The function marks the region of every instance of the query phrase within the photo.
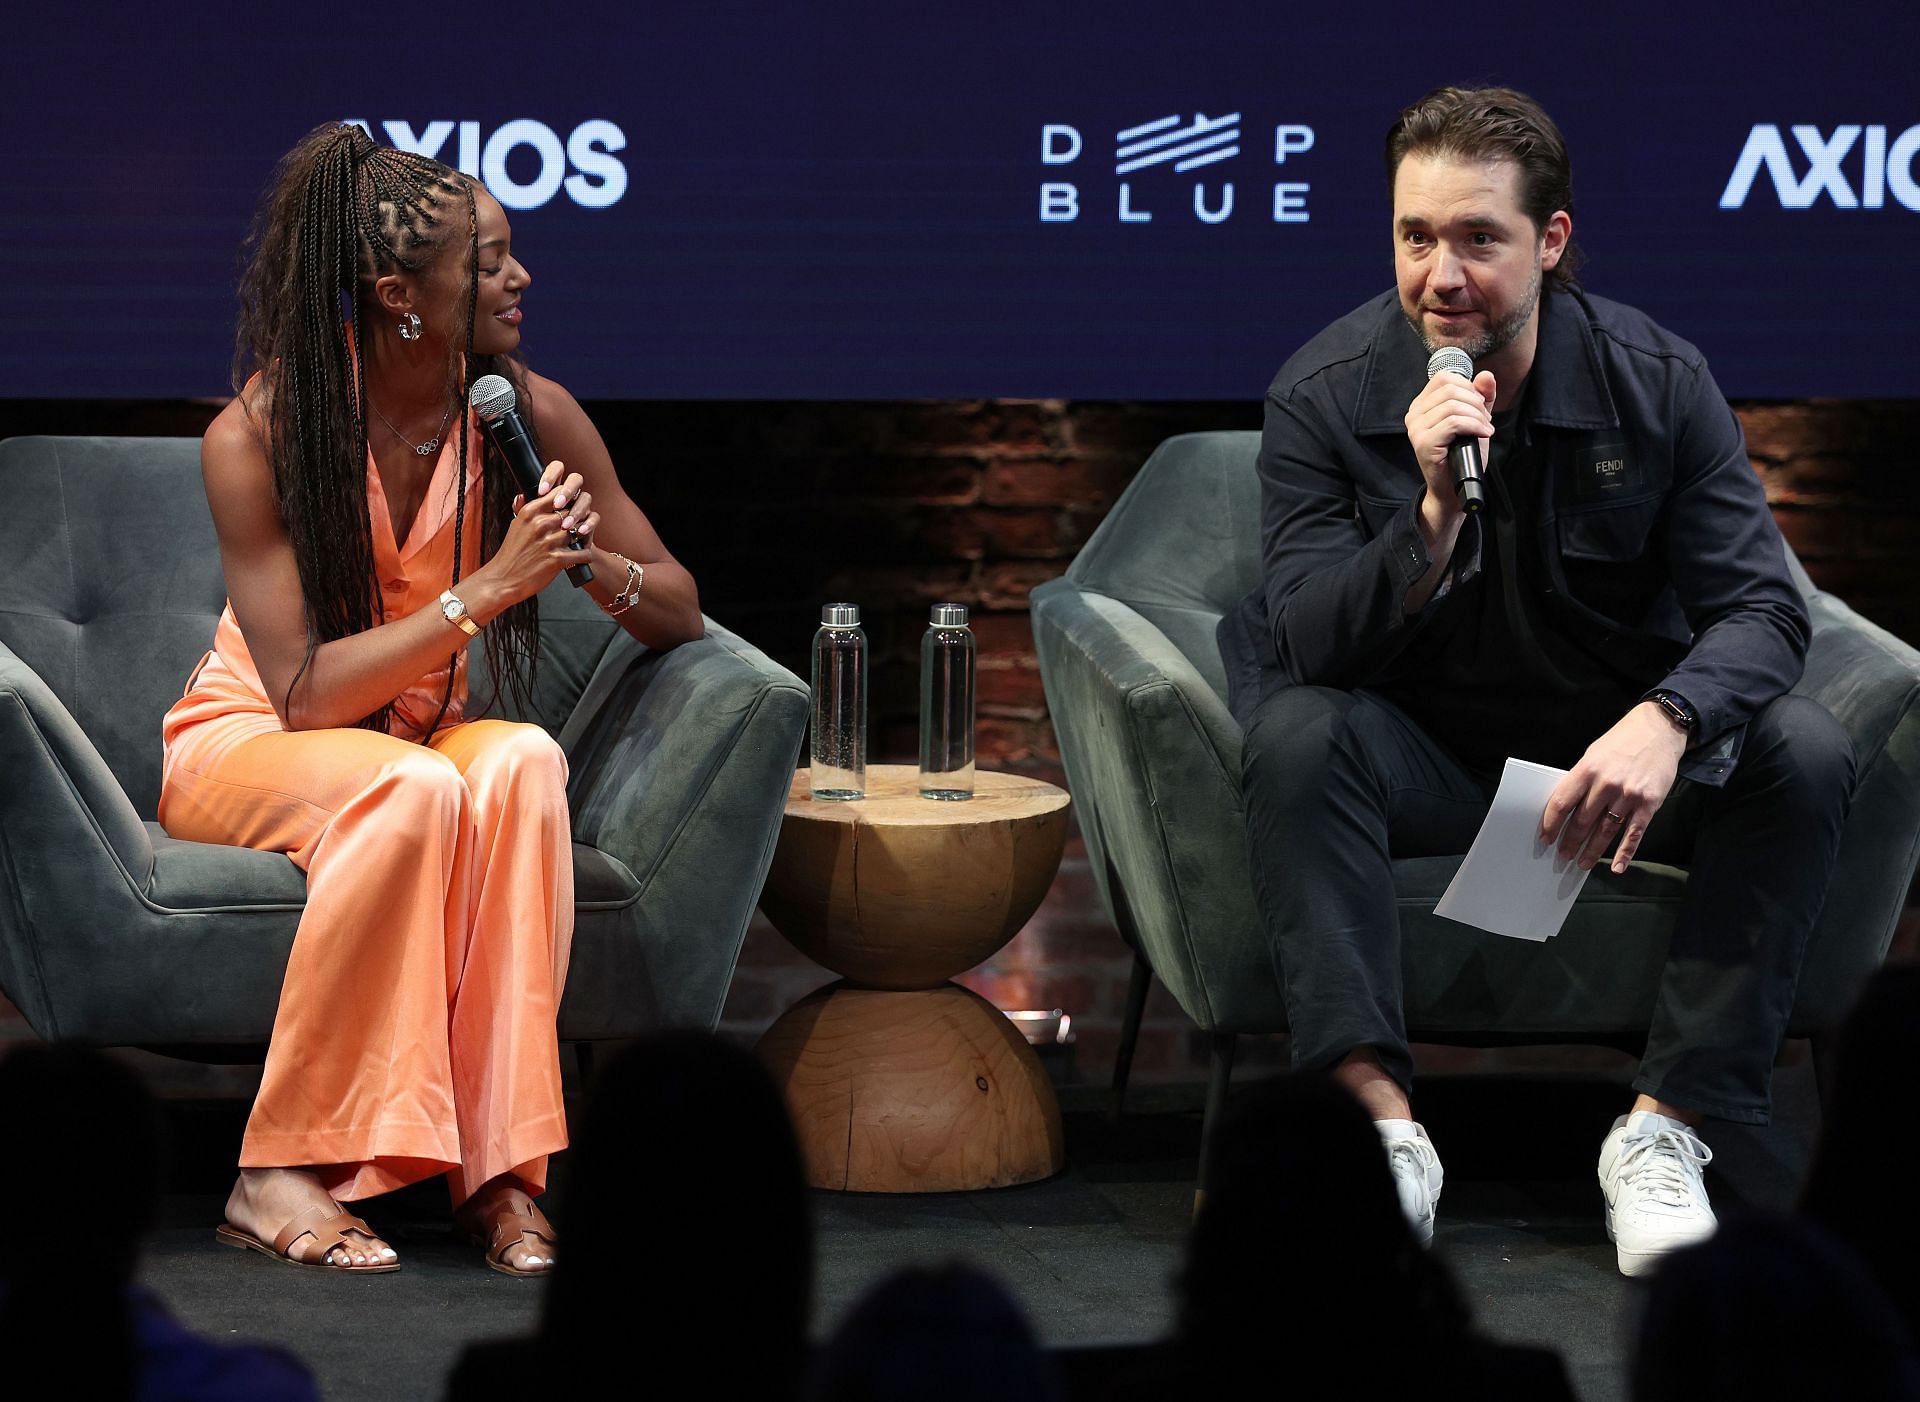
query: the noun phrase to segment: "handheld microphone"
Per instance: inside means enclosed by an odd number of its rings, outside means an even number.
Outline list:
[[[1461,436],[1454,439],[1448,450],[1448,461],[1452,474],[1452,479],[1464,511],[1477,514],[1484,505],[1484,469],[1479,439],[1473,436]],[[1443,372],[1453,373],[1471,382],[1474,374],[1473,361],[1463,349],[1448,346],[1432,352],[1426,367],[1429,379]]]
[[[489,436],[518,478],[524,496],[530,500],[539,495],[544,468],[540,461],[525,421],[516,409],[517,395],[512,385],[503,375],[489,374],[476,379],[470,390],[470,404],[484,425]],[[577,589],[593,579],[591,566],[583,563],[568,567],[565,574]],[[579,535],[570,532],[570,541],[577,550],[580,546]]]

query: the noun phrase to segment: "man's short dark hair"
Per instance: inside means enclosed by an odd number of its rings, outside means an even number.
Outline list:
[[[1570,164],[1564,139],[1553,121],[1533,98],[1510,88],[1445,86],[1433,90],[1402,111],[1387,133],[1385,154],[1390,190],[1402,159],[1414,153],[1475,161],[1510,161],[1519,168],[1519,203],[1539,234],[1555,211],[1573,212]],[[1570,240],[1551,274],[1564,283],[1574,284],[1583,256]]]

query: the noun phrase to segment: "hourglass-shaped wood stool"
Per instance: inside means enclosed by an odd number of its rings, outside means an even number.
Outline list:
[[[864,800],[815,801],[804,769],[795,775],[761,907],[778,930],[802,952],[843,977],[796,1004],[764,1034],[758,1053],[785,1090],[812,1186],[868,1192],[930,1192],[1005,1186],[1045,1178],[1063,1168],[1064,1150],[1058,1103],[1038,1058],[1013,1024],[988,1001],[948,980],[995,954],[1027,921],[1051,884],[1063,851],[1070,798],[1062,789],[1038,780],[981,770],[971,801],[923,800],[914,765],[870,766]]]

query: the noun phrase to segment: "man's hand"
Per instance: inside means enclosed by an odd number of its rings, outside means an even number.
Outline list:
[[[1544,812],[1538,838],[1545,844],[1557,837],[1561,857],[1576,860],[1582,870],[1591,870],[1617,834],[1621,838],[1610,868],[1616,874],[1626,871],[1650,822],[1670,791],[1689,740],[1660,706],[1650,701],[1637,704],[1623,719],[1593,743],[1551,795]]]
[[[1493,429],[1491,410],[1498,392],[1494,375],[1483,370],[1470,382],[1448,371],[1434,376],[1410,406],[1403,421],[1427,486],[1421,511],[1429,542],[1445,534],[1449,525],[1455,527],[1463,514],[1447,460],[1448,449],[1457,437],[1478,436],[1484,462]]]

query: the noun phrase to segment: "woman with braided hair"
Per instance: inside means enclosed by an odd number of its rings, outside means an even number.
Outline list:
[[[308,892],[220,1240],[305,1266],[360,1273],[396,1270],[395,1250],[341,1206],[446,1172],[459,1225],[484,1243],[487,1263],[511,1275],[542,1274],[554,1261],[555,1233],[531,1199],[544,1190],[548,1156],[566,1144],[555,1021],[572,935],[574,888],[563,754],[540,727],[466,716],[466,643],[483,633],[491,672],[518,699],[528,695],[537,637],[536,594],[565,567],[592,564],[591,595],[639,641],[663,649],[702,634],[696,587],[622,489],[602,440],[573,397],[516,360],[528,273],[512,254],[506,212],[481,184],[436,161],[376,145],[360,127],[324,125],[284,157],[254,227],[235,357],[236,397],[206,431],[201,461],[230,596],[213,644],[165,721],[161,822],[174,837],[285,852],[307,873]],[[507,376],[552,461],[530,501],[466,408],[469,385],[485,373]]]

